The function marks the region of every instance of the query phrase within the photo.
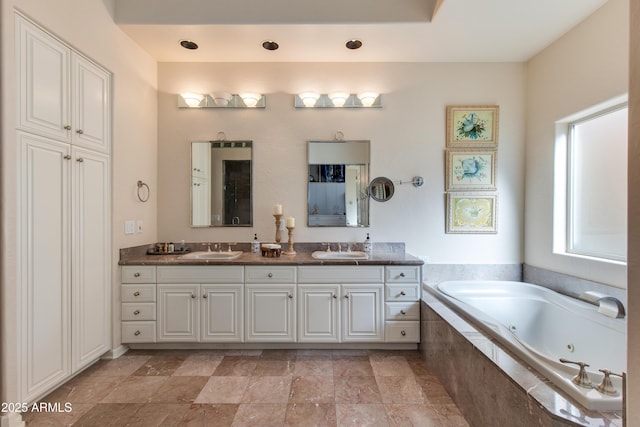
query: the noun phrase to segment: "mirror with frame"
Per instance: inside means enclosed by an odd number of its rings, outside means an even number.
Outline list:
[[[369,227],[369,207],[368,184],[370,149],[370,141],[308,141],[308,227]]]
[[[228,141],[196,141],[191,143],[191,227],[200,227],[225,226],[231,227],[244,226],[252,226],[252,141]]]

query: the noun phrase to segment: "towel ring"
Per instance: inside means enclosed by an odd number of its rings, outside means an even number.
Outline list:
[[[148,201],[150,196],[150,191],[149,186],[145,183],[143,181],[139,180],[138,182],[137,180],[137,196],[140,201],[144,203]],[[146,197],[144,197],[144,191],[142,196],[141,194],[141,190],[143,187],[146,188]]]

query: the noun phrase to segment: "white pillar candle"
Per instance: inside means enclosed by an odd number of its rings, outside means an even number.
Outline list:
[[[282,204],[275,204],[273,213],[276,214],[281,215],[283,213],[283,209]]]
[[[286,227],[290,228],[294,228],[295,226],[295,218],[293,217],[288,217],[286,220]]]

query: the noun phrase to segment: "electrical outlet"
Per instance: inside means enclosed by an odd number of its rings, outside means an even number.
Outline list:
[[[136,232],[138,233],[142,233],[143,229],[143,222],[142,220],[138,220],[136,223]]]
[[[124,233],[127,234],[134,234],[134,230],[135,224],[133,220],[126,220],[124,224]]]

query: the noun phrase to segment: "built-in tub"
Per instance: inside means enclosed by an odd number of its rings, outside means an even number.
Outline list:
[[[622,408],[622,395],[610,396],[602,394],[596,390],[576,386],[571,380],[578,372],[576,367],[559,363],[560,358],[585,362],[591,366],[587,369],[591,381],[597,386],[604,376],[597,370],[604,369],[619,373],[626,372],[626,321],[605,316],[597,311],[597,307],[582,301],[559,294],[546,288],[526,283],[509,281],[448,281],[435,285],[429,285],[436,295],[464,317],[477,321],[481,329],[521,358],[560,389],[586,408],[599,411],[616,411]],[[611,376],[612,382],[619,391],[623,388],[621,378]]]

